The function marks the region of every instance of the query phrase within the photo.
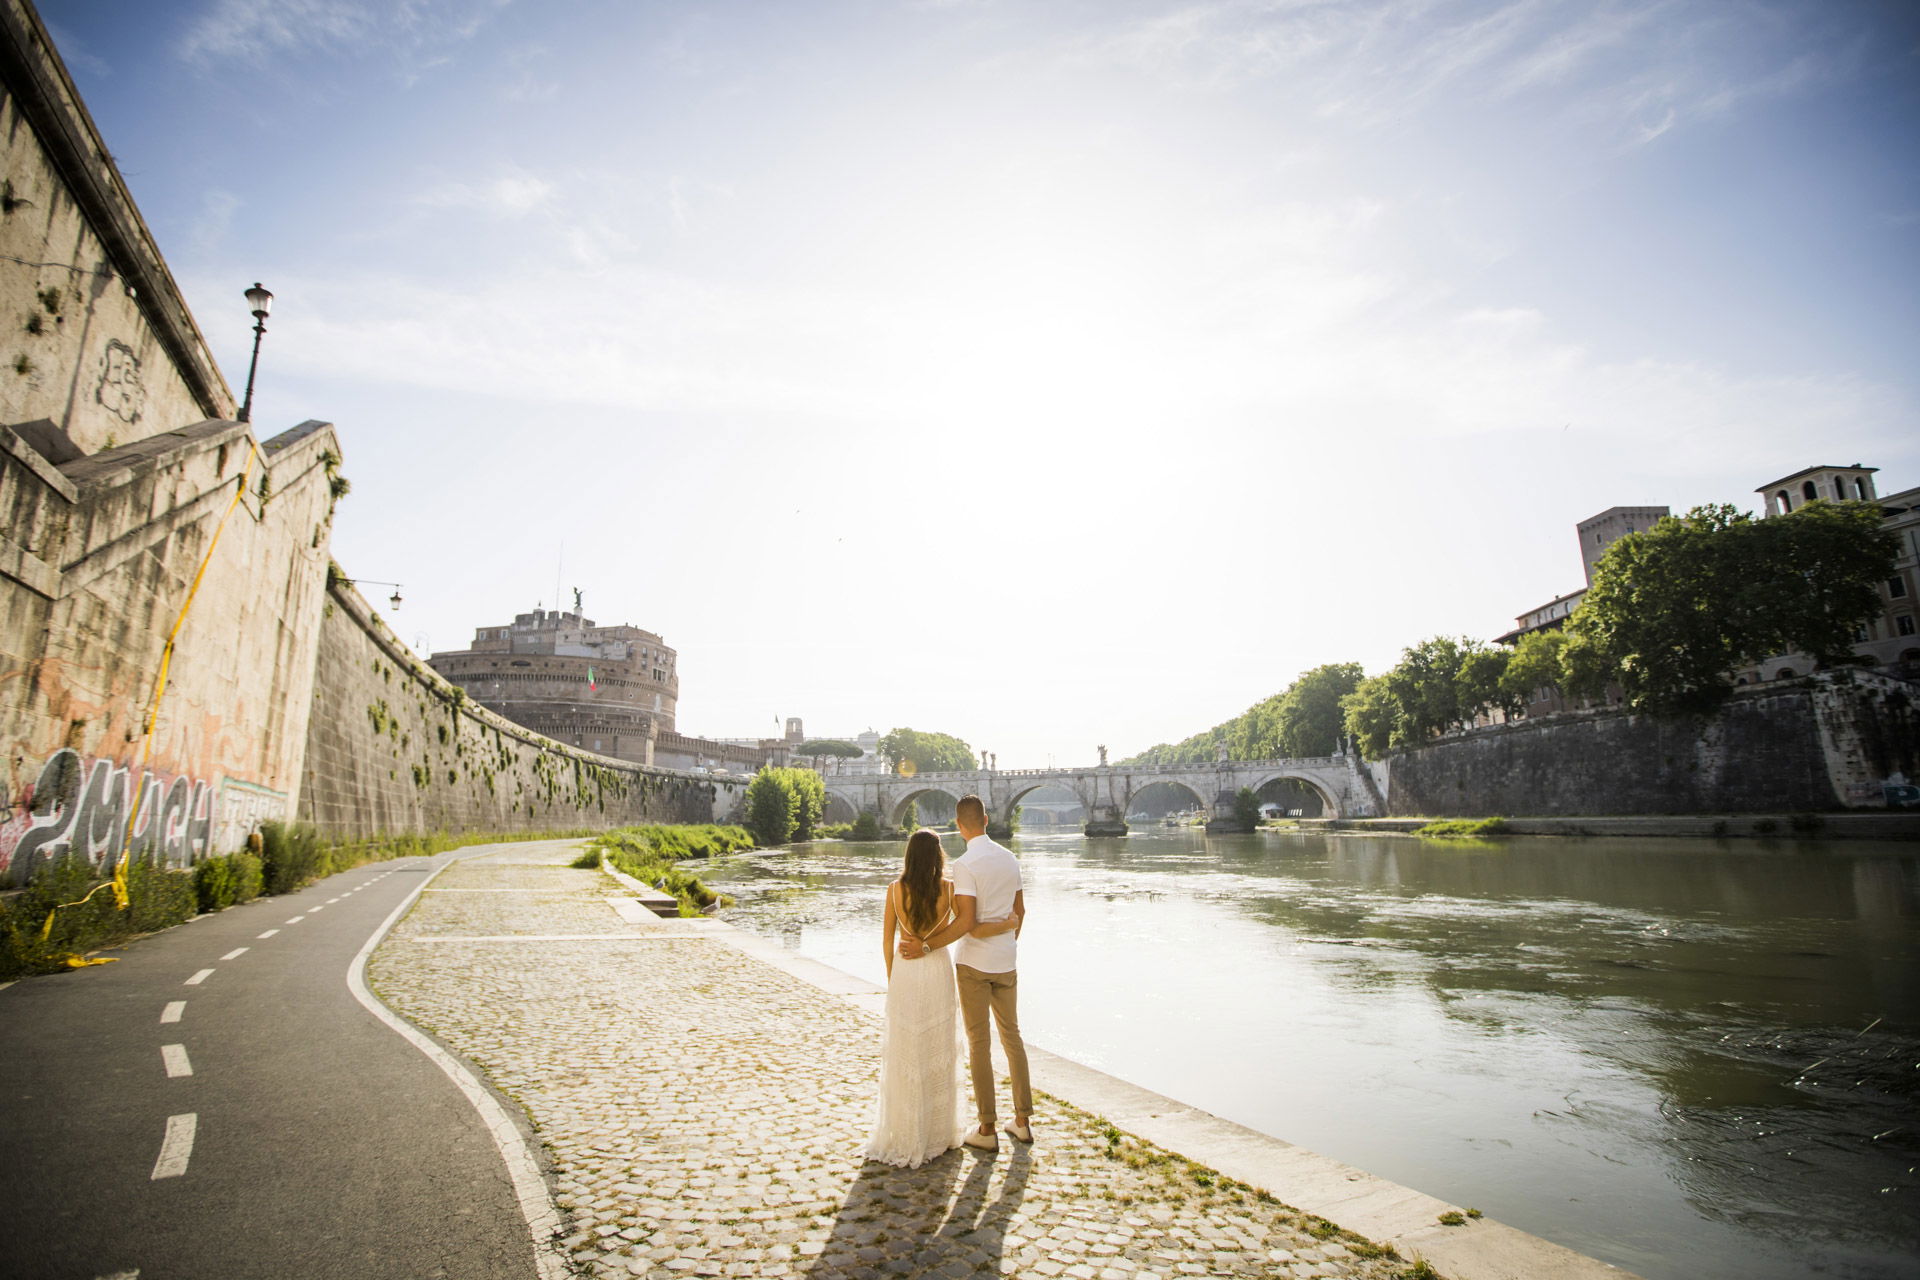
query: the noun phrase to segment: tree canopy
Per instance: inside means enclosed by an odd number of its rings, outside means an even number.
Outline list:
[[[1592,587],[1570,620],[1563,664],[1585,663],[1588,683],[1600,671],[1620,689],[1626,707],[1667,712],[1709,709],[1728,693],[1734,669],[1747,662],[1786,652],[1807,653],[1818,666],[1850,659],[1857,628],[1881,609],[1879,586],[1893,571],[1898,551],[1896,537],[1882,526],[1883,512],[1873,504],[1812,502],[1791,513],[1759,520],[1728,505],[1702,506],[1615,543],[1597,564]]]
[[[903,761],[912,760],[916,772],[953,771],[969,771],[978,768],[978,758],[966,742],[948,734],[915,730],[910,728],[895,728],[880,739],[879,750],[897,771]]]
[[[1160,744],[1119,763],[1140,765],[1187,764],[1214,760],[1222,743],[1230,759],[1241,760],[1327,756],[1336,751],[1343,731],[1341,701],[1364,677],[1360,663],[1325,664],[1301,674],[1287,689],[1255,704],[1239,716],[1175,744]]]
[[[795,756],[809,758],[836,758],[847,759],[858,758],[865,753],[854,743],[838,740],[807,740],[793,750]]]
[[[746,825],[760,847],[772,847],[811,839],[824,811],[826,786],[818,774],[808,769],[768,766],[762,768],[749,783],[745,794]]]

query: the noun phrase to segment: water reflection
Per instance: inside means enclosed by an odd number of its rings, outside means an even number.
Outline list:
[[[1049,836],[1020,842],[1033,915],[1022,945],[1023,1021],[1037,1042],[1232,1118],[1490,1213],[1656,1278],[1910,1275],[1920,1246],[1912,1208],[1920,1150],[1914,1087],[1920,1072],[1920,856],[1910,849],[1840,843],[1607,840],[1422,841],[1361,836],[1275,835],[1217,838],[1171,831],[1108,841]],[[716,874],[741,901],[731,917],[822,960],[878,978],[877,903],[897,864],[894,846],[825,846],[734,860]]]

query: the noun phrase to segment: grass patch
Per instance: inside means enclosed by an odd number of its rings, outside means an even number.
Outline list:
[[[681,916],[697,915],[712,907],[731,905],[733,899],[708,887],[704,882],[678,865],[682,861],[755,848],[753,836],[742,827],[715,825],[676,825],[658,824],[622,828],[597,834],[574,866],[596,866],[601,855],[618,870],[670,894],[679,901]]]
[[[1418,836],[1455,838],[1500,836],[1512,834],[1510,823],[1504,817],[1490,817],[1479,820],[1456,819],[1431,822],[1417,829],[1414,834]]]

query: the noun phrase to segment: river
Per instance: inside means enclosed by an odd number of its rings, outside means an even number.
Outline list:
[[[1156,829],[1115,840],[1056,835],[1017,837],[1031,916],[1021,942],[1022,1024],[1031,1043],[1658,1280],[1801,1280],[1809,1275],[1886,1280],[1920,1273],[1920,848],[1863,842],[1515,838],[1477,841],[1287,832],[1225,837]],[[706,878],[738,898],[722,917],[842,969],[880,981],[879,906],[901,845],[822,843],[716,861]]]

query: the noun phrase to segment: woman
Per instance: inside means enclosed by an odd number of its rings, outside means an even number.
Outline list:
[[[943,878],[944,858],[937,833],[921,828],[908,838],[901,876],[887,887],[883,931],[888,987],[882,1043],[880,1091],[875,1126],[866,1150],[867,1158],[912,1169],[959,1144],[961,1130],[956,1021],[957,999],[951,958],[946,948],[911,961],[895,956],[897,930],[923,940],[947,922],[952,912],[952,882]]]
[[[951,919],[954,886],[943,875],[945,861],[938,834],[923,828],[908,837],[901,876],[887,887],[882,939],[889,984],[882,1041],[881,1079],[875,1126],[866,1150],[867,1158],[912,1169],[960,1144],[962,1129],[956,987],[950,951],[946,947],[912,960],[896,956],[896,932],[903,932],[923,941]],[[975,933],[1003,932],[1014,925],[1004,922],[980,926]]]

